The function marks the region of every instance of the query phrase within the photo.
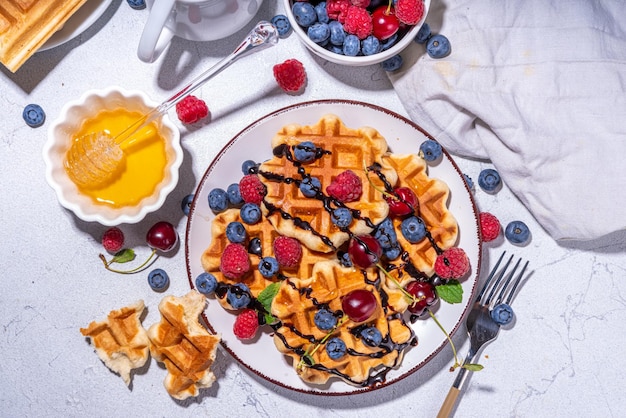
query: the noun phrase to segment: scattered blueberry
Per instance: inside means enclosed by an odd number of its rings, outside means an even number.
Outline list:
[[[242,163],[242,171],[244,175],[251,174],[255,172],[253,171],[257,168],[257,164],[255,161],[251,160],[247,160]]]
[[[317,16],[316,12],[314,8],[310,3],[304,2],[295,2],[292,7],[292,12],[297,23],[301,26],[306,28],[312,25],[317,20]]]
[[[271,23],[276,27],[279,37],[284,38],[290,34],[292,27],[288,19],[285,15],[280,14],[275,16],[271,19]]]
[[[373,55],[380,52],[382,48],[381,42],[375,37],[372,34],[362,41],[362,53],[365,55]]]
[[[513,319],[514,313],[512,309],[509,305],[505,303],[497,304],[490,313],[493,320],[500,325],[506,325],[510,323]]]
[[[404,219],[401,224],[401,231],[403,235],[408,241],[412,243],[416,243],[422,240],[426,235],[426,228],[424,222],[419,218],[415,216],[411,216],[411,217]]]
[[[255,255],[260,256],[258,257],[262,256],[262,251],[261,240],[257,237],[253,238],[252,238],[248,244],[248,252]]]
[[[415,42],[422,44],[426,43],[431,36],[431,30],[430,26],[426,23],[424,23],[418,32],[415,38],[414,37]]]
[[[220,188],[214,188],[209,192],[208,196],[208,200],[209,206],[211,210],[217,213],[222,212],[228,208],[228,197],[226,191]]]
[[[307,35],[311,41],[316,43],[321,44],[327,41],[330,37],[330,29],[328,25],[329,24],[317,22],[307,28]]]
[[[437,160],[443,153],[441,145],[437,141],[429,139],[425,141],[420,145],[420,156],[427,161],[431,162]]]
[[[39,127],[44,123],[45,119],[45,113],[40,105],[34,104],[28,104],[24,109],[22,114],[23,118],[27,125],[33,128]]]
[[[388,72],[392,72],[397,70],[402,67],[403,62],[403,58],[399,55],[395,55],[383,61],[381,64],[384,70]]]
[[[347,228],[351,223],[353,218],[350,209],[346,208],[337,208],[333,210],[331,216],[331,220],[334,224],[340,228]]]
[[[329,23],[330,20],[327,11],[326,3],[327,2],[323,1],[319,3],[314,7],[316,13],[318,22],[325,23]]]
[[[492,193],[497,191],[501,185],[501,178],[499,174],[496,170],[492,169],[485,169],[480,172],[478,179],[478,183],[481,188],[486,192]]]
[[[161,292],[165,290],[168,286],[170,281],[168,274],[163,270],[158,268],[151,271],[148,275],[148,282],[150,286],[154,291]]]
[[[227,191],[226,189],[229,204],[236,207],[244,203],[240,193],[239,184],[237,183],[233,183],[228,186]]]
[[[321,308],[321,309],[317,311],[314,317],[314,322],[317,327],[321,330],[326,331],[330,330],[335,327],[337,323],[337,319],[332,312],[325,308]]]
[[[240,214],[242,221],[250,225],[256,224],[261,218],[261,211],[259,206],[255,204],[251,203],[245,203],[240,210]]]
[[[349,56],[357,56],[360,51],[360,40],[356,35],[350,34],[345,36],[343,47],[343,51],[344,55]]]
[[[316,156],[316,151],[317,149],[314,143],[310,141],[304,141],[294,147],[294,157],[297,161],[307,163],[305,162],[310,162],[314,160]]]
[[[363,329],[360,333],[361,338],[365,344],[371,347],[375,347],[379,346],[382,342],[382,335],[376,327],[372,326],[373,327],[368,327]]]
[[[528,227],[524,222],[520,221],[512,221],[506,226],[505,231],[505,236],[510,242],[514,244],[521,245],[527,243],[530,237],[530,231]]]
[[[228,302],[233,309],[242,309],[248,306],[251,302],[250,289],[244,283],[238,283],[228,288],[226,296]]]
[[[181,209],[185,215],[186,216],[188,216],[190,211],[191,205],[193,201],[194,197],[194,194],[189,194],[183,198],[181,202]]]
[[[247,236],[247,232],[244,226],[241,222],[233,221],[228,224],[226,228],[226,236],[229,241],[233,243],[242,243],[246,240]]]
[[[338,337],[330,338],[326,344],[326,351],[328,355],[331,359],[336,360],[344,356],[347,352],[347,348],[344,342]]]
[[[470,191],[473,191],[475,187],[474,183],[471,177],[470,178],[467,174],[463,174],[463,177]]]
[[[428,40],[426,46],[426,50],[429,56],[436,59],[443,58],[449,55],[451,51],[451,47],[449,41],[444,35],[438,34],[431,36]]]
[[[321,191],[321,184],[320,180],[314,177],[305,177],[301,182],[299,188],[303,195],[310,198],[315,197],[318,192]]]
[[[334,20],[328,23],[330,31],[330,43],[336,46],[342,46],[345,40],[346,34],[343,28],[343,25],[338,21]]]
[[[217,280],[214,275],[206,272],[205,272],[198,275],[195,280],[195,285],[197,290],[204,295],[208,295],[212,293],[216,290],[217,286]]]
[[[279,270],[279,264],[277,260],[273,257],[268,256],[261,259],[258,266],[258,269],[262,276],[266,278],[270,278],[276,276]]]
[[[146,4],[144,0],[127,0],[127,2],[132,9],[139,10],[144,9],[146,6]]]

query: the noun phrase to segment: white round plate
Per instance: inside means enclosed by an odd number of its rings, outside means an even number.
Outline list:
[[[65,43],[69,41],[82,33],[100,18],[111,4],[112,0],[88,0],[68,19],[64,26],[48,39],[41,48],[39,48],[38,52],[50,49]]]
[[[186,237],[186,260],[190,286],[195,287],[195,277],[203,272],[200,260],[203,252],[210,244],[211,234],[211,222],[214,216],[208,205],[208,192],[216,187],[224,188],[232,183],[238,182],[243,175],[240,167],[243,161],[249,159],[259,162],[272,157],[270,140],[284,125],[295,123],[303,125],[314,125],[323,114],[332,113],[339,116],[348,128],[367,126],[375,128],[386,138],[392,153],[417,153],[421,143],[431,137],[418,126],[409,120],[388,110],[366,103],[338,100],[325,100],[302,103],[276,111],[251,124],[232,139],[212,162],[201,180],[189,213]],[[299,378],[288,360],[275,347],[269,329],[250,343],[243,343],[234,336],[232,329],[235,316],[223,309],[213,297],[209,297],[204,319],[213,332],[221,334],[223,347],[242,364],[257,375],[280,386],[302,392],[323,395],[341,395],[367,391],[374,388],[357,388],[337,379],[324,386],[309,385]],[[477,209],[461,172],[449,155],[445,152],[439,164],[429,166],[429,176],[445,181],[450,189],[449,209],[458,221],[460,233],[458,246],[465,250],[471,262],[471,276],[462,282],[464,294],[462,303],[454,305],[442,302],[436,312],[436,316],[447,331],[453,335],[460,326],[472,298],[480,269],[481,255]],[[375,388],[389,385],[411,374],[426,364],[447,344],[447,339],[432,319],[417,320],[412,326],[419,340],[418,345],[409,349],[405,354],[402,364],[388,373],[385,383]]]

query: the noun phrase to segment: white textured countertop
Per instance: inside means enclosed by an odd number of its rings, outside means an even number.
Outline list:
[[[78,97],[88,89],[117,85],[129,89],[141,89],[159,102],[228,53],[238,44],[252,24],[227,40],[202,44],[178,40],[154,65],[140,62],[135,51],[148,10],[134,11],[123,0],[115,0],[103,18],[81,36],[57,48],[37,54],[15,75],[3,68],[0,72],[0,157],[3,179],[0,184],[2,300],[0,307],[0,416],[234,416],[259,417],[318,416],[435,416],[456,374],[447,371],[453,360],[449,345],[422,370],[394,385],[367,394],[342,397],[319,397],[285,390],[258,378],[220,351],[214,369],[219,380],[199,397],[180,403],[169,397],[161,384],[166,371],[153,360],[135,375],[130,389],[100,361],[78,330],[93,320],[102,320],[109,311],[143,298],[149,310],[144,325],[159,321],[157,305],[163,295],[150,291],[144,275],[124,276],[105,271],[98,257],[103,226],[80,221],[59,205],[52,189],[46,184],[41,153],[49,124],[57,117],[63,104]],[[520,218],[532,228],[532,243],[520,249],[500,240],[484,245],[484,272],[504,248],[529,259],[532,274],[513,303],[518,318],[513,329],[502,331],[497,341],[487,347],[481,360],[486,369],[473,375],[454,415],[458,417],[620,416],[626,407],[626,396],[620,386],[626,361],[619,348],[626,345],[626,234],[620,233],[589,243],[557,243],[547,236],[506,187],[496,195],[474,193],[480,210],[493,212],[503,223]],[[337,98],[370,102],[407,115],[381,67],[345,68],[314,58],[293,35],[272,48],[234,64],[197,93],[211,108],[212,122],[192,132],[181,126],[181,135],[185,156],[179,184],[160,211],[136,225],[123,226],[130,244],[141,256],[149,253],[142,240],[148,227],[158,220],[167,220],[176,225],[181,238],[185,235],[186,219],[180,210],[180,200],[194,190],[211,160],[226,142],[249,123],[274,110],[302,101]],[[270,70],[272,65],[294,57],[303,62],[309,75],[305,92],[298,96],[285,95],[276,85]],[[188,291],[183,245],[173,254],[161,257],[157,264],[173,278],[168,293],[182,295]],[[44,127],[33,129],[25,125],[20,114],[27,103],[39,103],[48,115]],[[476,180],[481,169],[490,163],[456,158],[461,169]],[[276,2],[266,1],[258,16],[267,20],[283,10]],[[466,353],[469,343],[463,330],[453,337],[461,356]]]

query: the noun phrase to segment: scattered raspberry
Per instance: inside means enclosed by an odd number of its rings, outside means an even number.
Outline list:
[[[190,95],[183,99],[183,100],[176,104],[176,112],[180,121],[185,124],[192,124],[204,118],[208,115],[208,107],[204,101],[194,96]]]
[[[482,242],[489,242],[495,240],[499,235],[501,228],[500,222],[495,216],[488,212],[482,212],[479,214]]]
[[[440,278],[447,279],[460,279],[469,272],[470,266],[469,260],[465,252],[461,248],[453,247],[446,250],[437,257],[434,268],[436,273]]]
[[[256,334],[259,327],[258,316],[257,312],[252,309],[244,309],[236,318],[233,327],[233,331],[236,337],[242,340],[248,340],[253,338]]]
[[[274,255],[279,264],[283,267],[288,268],[292,268],[298,266],[302,257],[302,248],[300,243],[297,239],[285,236],[279,236],[274,241],[273,245]]]
[[[220,270],[224,275],[226,277],[232,279],[239,279],[250,270],[250,263],[247,250],[242,244],[230,243],[226,247],[221,255]]]
[[[348,9],[351,5],[350,0],[327,0],[326,5],[327,13],[330,19],[336,20],[343,24],[345,22],[345,18],[347,14]]]
[[[244,202],[253,204],[260,205],[266,193],[266,188],[260,180],[258,176],[254,174],[248,174],[241,179],[239,183],[239,190],[242,198]]]
[[[338,175],[326,189],[326,192],[332,197],[344,203],[358,200],[362,193],[362,183],[360,177],[350,170],[346,170]]]
[[[304,87],[306,80],[306,72],[302,63],[295,59],[289,59],[280,64],[276,64],[273,68],[274,76],[278,84],[284,91],[294,93],[299,91]]]
[[[116,253],[120,251],[123,247],[125,238],[123,232],[119,228],[115,227],[110,227],[103,235],[102,240],[102,244],[106,251],[112,253]]]
[[[344,26],[344,30],[348,33],[356,35],[360,39],[364,39],[372,33],[373,28],[373,24],[371,16],[367,10],[363,8],[355,6],[349,6],[345,19]]]
[[[395,14],[398,19],[403,23],[409,25],[414,25],[418,23],[422,18],[424,13],[424,5],[422,0],[397,0],[395,7]]]

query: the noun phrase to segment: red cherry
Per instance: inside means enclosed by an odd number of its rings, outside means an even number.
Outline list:
[[[411,313],[418,315],[422,315],[428,307],[432,306],[437,300],[437,296],[433,285],[427,282],[413,281],[408,284],[405,288],[406,291],[417,299],[417,301],[410,305],[408,309]]]
[[[345,295],[342,299],[342,310],[353,322],[363,322],[368,320],[375,313],[378,306],[378,303],[374,294],[366,289],[357,289]]]
[[[348,252],[353,263],[364,269],[376,264],[379,260],[382,254],[382,248],[376,239],[370,235],[363,235],[361,236],[356,236],[352,238],[349,245]]]
[[[414,213],[418,208],[418,200],[413,190],[407,187],[399,187],[393,191],[394,196],[388,196],[384,198],[388,203],[391,214],[395,216],[403,216]]]
[[[374,10],[371,15],[372,19],[373,29],[372,34],[380,40],[386,40],[395,34],[399,30],[400,23],[394,12],[393,8],[383,5]]]
[[[149,230],[146,236],[146,243],[153,249],[157,249],[164,252],[168,252],[174,248],[178,242],[178,235],[174,227],[171,223],[164,221],[160,221],[153,225]]]

